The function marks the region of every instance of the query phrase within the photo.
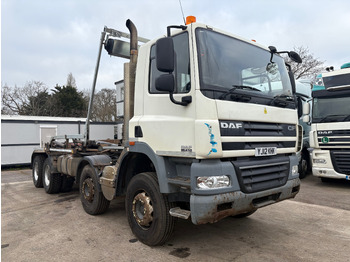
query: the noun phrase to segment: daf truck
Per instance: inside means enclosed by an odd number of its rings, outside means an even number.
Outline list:
[[[191,22],[186,25],[168,26],[167,35],[150,41],[144,38],[138,37],[135,25],[128,19],[127,24],[129,34],[105,27],[102,33],[85,132],[84,136],[76,135],[65,135],[54,137],[43,148],[32,153],[33,180],[36,187],[44,187],[47,194],[70,190],[74,182],[78,184],[82,205],[87,214],[96,215],[105,212],[112,200],[124,196],[127,218],[133,234],[142,242],[151,246],[163,244],[170,237],[177,219],[189,219],[196,225],[216,222],[226,217],[242,217],[250,215],[262,207],[295,197],[300,188],[297,152],[301,149],[302,133],[298,120],[294,78],[289,66],[279,54],[286,53],[296,62],[301,62],[299,55],[294,52],[281,52],[272,46],[267,48],[261,45],[207,25]],[[123,139],[119,141],[89,141],[89,118],[101,53],[103,45],[110,55],[129,59],[124,68],[124,116]],[[125,42],[121,38],[131,39]]]
[[[338,70],[329,70],[317,76],[312,92],[313,101],[312,124],[310,134],[310,145],[313,149],[312,156],[312,171],[313,175],[319,177],[324,181],[331,179],[345,179],[350,180],[350,63],[346,63]]]

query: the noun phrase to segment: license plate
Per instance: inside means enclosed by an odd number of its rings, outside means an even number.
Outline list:
[[[276,155],[277,153],[277,147],[259,147],[261,148],[256,148],[255,151],[255,156],[267,156]]]

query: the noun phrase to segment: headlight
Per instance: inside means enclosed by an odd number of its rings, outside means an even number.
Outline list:
[[[297,174],[298,172],[298,165],[294,165],[293,167],[292,165],[292,174],[293,176]]]
[[[197,177],[197,188],[202,189],[215,189],[222,188],[230,186],[230,180],[228,176],[211,176],[209,177]]]
[[[327,163],[325,159],[313,159],[313,163],[318,164],[326,164]]]

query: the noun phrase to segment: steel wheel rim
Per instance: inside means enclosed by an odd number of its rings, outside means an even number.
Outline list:
[[[37,181],[39,177],[38,172],[39,174],[39,167],[38,162],[35,162],[34,166],[34,170],[33,174],[34,176],[34,180]]]
[[[86,178],[83,183],[82,188],[82,193],[84,197],[87,201],[91,203],[93,201],[95,192],[94,188],[94,184],[93,183],[92,178]]]
[[[45,168],[44,173],[44,177],[45,185],[48,186],[50,185],[50,167],[47,165]]]
[[[153,220],[153,209],[152,202],[150,197],[146,195],[146,192],[142,192],[135,195],[135,196],[132,203],[132,208],[133,216],[135,220],[139,226],[145,229],[147,229],[150,227]]]

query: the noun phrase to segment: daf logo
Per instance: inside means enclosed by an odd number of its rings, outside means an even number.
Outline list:
[[[222,122],[220,123],[221,127],[221,128],[226,129],[238,129],[242,128],[242,123],[235,123],[229,122],[231,123]]]
[[[327,135],[332,134],[333,131],[318,131],[318,135]]]
[[[294,131],[295,130],[295,126],[288,126],[288,130],[290,131]]]

